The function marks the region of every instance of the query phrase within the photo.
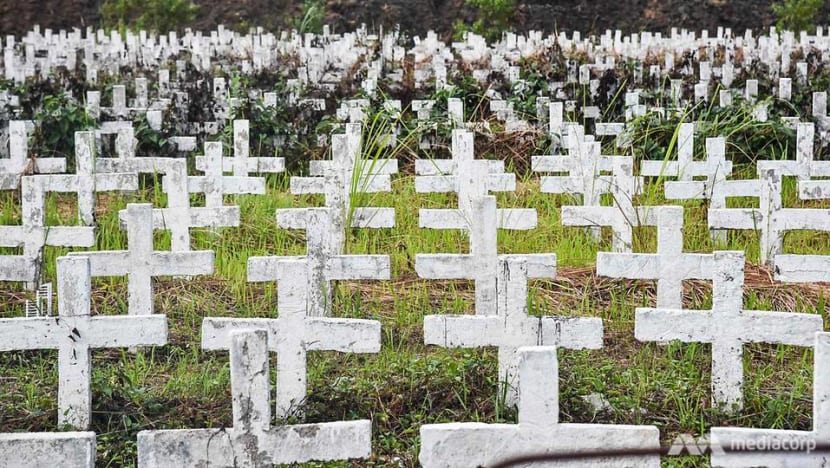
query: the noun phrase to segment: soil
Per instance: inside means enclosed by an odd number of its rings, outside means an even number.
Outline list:
[[[717,26],[728,26],[739,32],[749,28],[762,31],[775,22],[770,7],[774,0],[561,0],[557,1],[521,1],[511,22],[516,30],[581,31],[585,34],[600,33],[607,29],[622,29],[625,33],[644,30],[666,31],[671,27],[714,30]],[[465,0],[328,0],[325,20],[337,31],[351,30],[363,23],[371,27],[389,28],[398,23],[406,33],[422,35],[428,30],[435,30],[444,38],[449,37],[456,18],[471,23],[475,18],[475,11],[464,5]],[[98,24],[101,0],[44,0],[25,2],[17,0],[0,0],[0,34],[23,35],[35,24],[55,30]],[[243,30],[251,26],[262,26],[270,30],[282,28],[299,14],[301,2],[294,0],[193,0],[202,7],[192,27],[205,31],[219,24]],[[830,12],[830,0],[824,7],[824,19]]]

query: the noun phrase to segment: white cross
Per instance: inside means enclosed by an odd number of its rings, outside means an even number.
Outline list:
[[[300,257],[282,257],[271,263],[278,285],[277,318],[204,318],[202,330],[202,347],[209,350],[230,349],[230,335],[233,331],[245,329],[261,329],[269,331],[269,350],[277,355],[277,369],[276,414],[278,419],[284,419],[301,413],[301,408],[306,396],[307,361],[306,356],[308,351],[335,351],[347,353],[377,353],[380,349],[380,322],[372,320],[315,317],[308,316],[308,305],[309,291],[314,285],[308,281],[307,259]],[[249,271],[249,277],[258,277],[262,271]],[[257,268],[257,264],[253,263],[251,268]]]
[[[517,349],[522,346],[542,345],[555,346],[571,349],[598,349],[602,347],[602,322],[600,318],[590,317],[533,317],[528,315],[527,304],[528,278],[554,278],[556,274],[556,254],[532,254],[528,255],[500,255],[498,260],[497,293],[497,315],[429,315],[424,317],[424,343],[448,347],[472,348],[490,346],[498,347],[500,395],[506,395],[506,404],[515,406],[517,391],[516,383],[518,364]]]
[[[46,432],[42,433],[0,433],[0,458],[5,466],[12,467],[44,467],[55,466],[58,459],[62,466],[82,468],[94,468],[96,453],[96,437],[94,432]]]
[[[128,172],[119,173],[113,172],[96,174],[94,170],[95,150],[95,133],[90,131],[74,133],[76,174],[48,175],[39,177],[38,181],[45,191],[66,193],[73,192],[77,194],[79,218],[84,225],[94,225],[95,193],[105,191],[133,191],[138,190],[139,186],[137,174]]]
[[[807,269],[827,264],[816,256],[795,255],[782,255],[784,233],[793,230],[805,230],[830,231],[830,209],[782,208],[782,174],[776,165],[768,165],[769,161],[759,161],[757,167],[760,183],[759,208],[739,208],[709,209],[708,219],[710,228],[743,229],[760,231],[760,259],[762,263],[769,263],[782,273],[782,278],[788,277],[788,281],[796,281],[800,274],[796,271],[807,265]]]
[[[0,319],[0,351],[58,349],[58,426],[66,425],[76,430],[84,430],[89,427],[91,414],[91,350],[96,349],[167,344],[167,326],[166,317],[162,315],[147,317],[121,316],[91,316],[91,287],[90,264],[88,257],[60,257],[57,261],[58,301],[58,317],[52,317]]]
[[[373,193],[391,190],[390,174],[397,173],[397,160],[367,160],[362,157],[360,146],[361,131],[359,124],[346,124],[346,134],[332,135],[332,161],[310,161],[310,169],[311,177],[292,177],[290,183],[290,192],[296,194],[325,194],[325,207],[337,209],[338,215],[334,219],[332,229],[345,233],[347,219],[351,218],[351,227],[364,227],[371,228],[394,227],[394,208],[360,208],[352,207],[351,197],[359,193]]]
[[[231,158],[222,158],[222,172],[232,172],[234,176],[241,177],[245,177],[253,173],[277,173],[284,172],[285,168],[285,160],[281,157],[250,157],[249,137],[250,133],[249,120],[234,120],[233,124],[234,146],[234,156]],[[200,157],[196,157],[196,169],[207,173],[208,166],[213,164]]]
[[[683,206],[659,206],[648,209],[646,216],[652,219],[646,219],[643,224],[657,224],[657,253],[621,253],[599,252],[597,259],[597,275],[617,278],[657,280],[657,308],[682,308],[683,292],[683,279],[711,279],[713,266],[711,254],[683,253]]]
[[[633,158],[629,156],[620,156],[612,158],[612,169],[613,175],[608,178],[609,190],[613,198],[613,206],[563,206],[561,210],[561,221],[564,226],[586,226],[595,227],[610,226],[612,230],[612,251],[617,252],[631,252],[633,240],[632,230],[634,226],[640,226],[644,224],[645,212],[647,207],[633,207],[633,198],[638,190],[638,178],[633,176]]]
[[[156,276],[199,275],[212,274],[214,270],[214,255],[213,251],[166,252],[153,250],[153,210],[151,204],[129,204],[124,212],[123,220],[126,224],[128,243],[127,250],[86,252],[75,252],[68,254],[90,257],[92,276],[128,276],[128,293],[129,315],[147,315],[153,313],[153,293],[152,278]]]
[[[309,288],[308,311],[309,316],[326,316],[330,314],[332,298],[330,283],[335,280],[366,279],[388,280],[390,276],[390,261],[388,255],[344,255],[337,241],[332,239],[343,235],[332,228],[332,222],[337,212],[331,208],[308,208],[310,209],[278,211],[278,223],[282,226],[292,228],[305,228],[307,235],[307,251],[305,263],[309,282],[313,287]],[[273,281],[278,277],[276,267],[284,257],[250,257],[248,263],[249,281]]]
[[[232,428],[141,431],[138,435],[138,465],[145,468],[180,466],[229,466],[262,467],[311,461],[340,460],[369,457],[371,453],[371,421],[364,420],[294,425],[271,426],[269,366],[269,332],[261,329],[233,330],[227,340],[230,351],[231,387],[233,414]]]
[[[266,194],[265,181],[264,177],[235,176],[227,176],[223,174],[223,159],[230,159],[222,157],[223,149],[221,142],[204,142],[204,149],[205,155],[196,158],[201,164],[201,169],[205,174],[201,176],[187,176],[187,193],[205,193],[205,207],[210,208],[224,208],[224,194]],[[165,183],[165,191],[169,191],[169,187]]]
[[[712,451],[711,460],[712,466],[719,466],[812,467],[827,466],[830,461],[830,456],[826,451],[810,453],[810,449],[818,445],[828,446],[830,440],[830,366],[830,333],[815,333],[813,377],[813,429],[809,431],[783,430],[752,428],[722,427],[713,427],[711,431],[710,444],[717,449]],[[780,446],[786,450],[778,452],[765,452],[760,449]],[[748,450],[742,453],[729,451],[742,448]]]
[[[452,192],[462,190],[463,185],[459,183],[459,177],[463,177],[464,170],[474,161],[474,134],[468,130],[455,129],[452,133],[451,159],[416,159],[415,164],[415,170],[417,175],[415,179],[415,188],[417,193]],[[485,164],[487,169],[484,181],[475,181],[480,183],[484,186],[477,189],[478,195],[485,195],[492,191],[513,191],[517,188],[515,174],[504,172],[504,161],[498,160],[479,160],[476,164]]]
[[[171,234],[171,251],[185,252],[190,250],[190,228],[194,227],[207,228],[230,226],[238,226],[240,221],[240,210],[238,206],[190,207],[186,161],[182,159],[174,159],[165,163],[166,169],[163,184],[168,196],[167,207],[153,209],[152,224],[154,230],[169,230]],[[124,220],[125,213],[123,209],[119,214],[120,220]]]
[[[475,281],[475,301],[476,315],[495,315],[497,310],[496,299],[496,288],[498,269],[497,229],[527,230],[536,227],[536,212],[532,209],[497,209],[495,197],[491,196],[472,198],[469,206],[458,209],[420,209],[419,223],[421,228],[440,229],[459,229],[467,231],[470,241],[469,254],[417,254],[415,268],[419,277],[430,279],[471,279]],[[486,168],[481,165],[476,165],[477,170],[463,174],[471,179],[486,174]],[[459,202],[463,201],[459,194]]]
[[[721,405],[727,410],[739,409],[742,405],[743,369],[742,353],[744,344],[757,342],[785,344],[799,346],[812,346],[814,332],[822,330],[823,322],[820,315],[797,313],[742,310],[742,291],[744,280],[744,253],[740,251],[715,251],[714,259],[712,309],[708,311],[659,308],[637,308],[635,319],[635,336],[637,340],[663,342],[672,341],[711,343],[712,349],[712,402],[716,405]]]
[[[22,247],[22,255],[0,255],[0,281],[25,281],[28,289],[34,289],[40,277],[44,246],[77,247],[92,247],[95,242],[95,232],[93,227],[81,226],[46,226],[45,192],[41,178],[46,176],[28,176],[21,179],[21,196],[22,214],[21,225],[0,225],[0,245],[7,247]]]
[[[559,388],[557,348],[553,346],[519,347],[519,396],[517,424],[456,423],[421,425],[421,446],[419,461],[424,468],[490,466],[508,459],[522,456],[607,450],[660,449],[658,428],[651,426],[559,423]],[[660,467],[660,457],[656,455],[620,458],[591,458],[567,461],[567,466],[640,467]]]
[[[21,176],[31,173],[58,173],[66,171],[66,162],[64,158],[35,158],[29,159],[28,152],[28,137],[29,129],[35,127],[31,121],[21,121],[11,120],[9,124],[9,158],[0,158],[0,190],[12,190],[18,187]]]
[[[725,140],[721,138],[706,138],[706,151],[707,159],[700,161],[694,161],[694,123],[681,123],[678,129],[678,135],[677,139],[678,153],[676,161],[662,160],[641,160],[640,175],[654,177],[676,177],[681,181],[692,181],[696,177],[706,177],[707,186],[711,186],[715,180],[723,180],[732,173],[732,162],[725,159]]]

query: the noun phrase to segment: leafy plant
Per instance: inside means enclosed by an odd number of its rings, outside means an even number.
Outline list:
[[[82,106],[64,94],[59,94],[44,97],[43,104],[41,108],[34,113],[34,120],[39,123],[33,134],[31,142],[31,152],[36,157],[66,157],[68,167],[71,171],[74,167],[74,135],[76,131],[81,131],[94,127],[94,120],[88,116]]]
[[[815,26],[819,12],[824,3],[824,0],[783,0],[783,1],[772,5],[772,9],[777,19],[776,27],[780,30],[804,31],[811,32],[815,30]]]
[[[189,0],[105,0],[100,9],[103,27],[115,29],[123,32],[128,29],[144,29],[161,33],[179,29],[193,21],[200,7]]]
[[[471,26],[460,20],[456,20],[453,27],[456,37],[460,38],[467,30],[483,36],[489,41],[497,41],[501,36],[502,32],[510,29],[510,22],[516,10],[516,0],[466,0],[465,4],[476,9],[477,18]]]
[[[300,33],[318,33],[322,32],[326,10],[326,4],[324,0],[304,0],[300,7],[299,15],[293,19],[293,27]]]

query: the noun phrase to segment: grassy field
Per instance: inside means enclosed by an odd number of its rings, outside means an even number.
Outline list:
[[[742,412],[729,416],[710,406],[710,351],[708,345],[638,343],[633,334],[635,307],[654,305],[654,282],[597,278],[593,268],[597,251],[610,249],[610,231],[597,244],[581,229],[560,226],[559,207],[577,202],[573,197],[540,193],[537,175],[522,174],[516,192],[497,195],[500,207],[536,208],[539,216],[539,228],[524,232],[499,232],[500,253],[557,253],[559,269],[558,279],[532,281],[528,301],[532,315],[601,316],[605,327],[604,349],[592,351],[560,350],[561,421],[657,425],[665,444],[681,433],[700,435],[719,425],[798,429],[811,428],[812,350],[785,346],[751,345],[745,347],[745,404]],[[337,285],[334,316],[381,320],[383,349],[376,355],[310,354],[306,421],[371,418],[373,422],[373,459],[325,466],[416,466],[421,424],[456,421],[515,422],[515,410],[503,406],[497,391],[496,349],[451,350],[423,345],[422,316],[437,313],[473,313],[472,282],[420,280],[414,272],[415,254],[435,252],[464,253],[468,244],[464,234],[452,231],[418,229],[419,208],[455,207],[455,195],[415,193],[412,176],[405,171],[394,179],[392,193],[358,197],[361,206],[394,206],[398,225],[392,229],[351,231],[347,251],[391,255],[392,281],[341,282]],[[305,242],[304,232],[277,229],[274,213],[277,208],[321,205],[322,197],[289,195],[286,175],[268,177],[268,195],[226,197],[242,209],[241,227],[193,231],[193,250],[207,249],[216,251],[216,274],[187,281],[165,278],[155,281],[155,312],[168,315],[170,344],[132,354],[126,350],[93,352],[93,429],[98,435],[99,466],[130,466],[136,462],[136,432],[145,429],[222,427],[232,424],[227,352],[202,352],[199,333],[203,316],[276,317],[276,284],[246,283],[246,261],[250,256],[303,254]],[[684,245],[688,252],[710,252],[715,249],[746,250],[748,260],[744,301],[747,309],[798,311],[824,315],[830,285],[794,285],[773,283],[770,270],[758,265],[758,233],[732,232],[726,245],[712,246],[706,226],[706,204],[686,201]],[[0,431],[54,431],[57,411],[57,352],[0,352]],[[126,249],[126,234],[118,229],[117,212],[130,202],[147,201],[163,207],[164,196],[149,177],[142,191],[125,196],[99,195],[96,250]],[[120,314],[126,311],[126,279],[94,279],[94,313]],[[785,252],[830,254],[828,233],[798,232],[785,237]],[[74,224],[76,204],[71,196],[48,196],[48,224]],[[1,284],[2,317],[23,316],[23,301],[30,296],[17,285]],[[710,308],[712,285],[702,281],[686,282],[684,307]],[[0,193],[0,224],[19,224],[19,201],[16,193]],[[654,251],[657,238],[654,228],[635,229],[635,251]],[[68,250],[46,247],[44,278],[54,281],[55,259]],[[638,204],[663,204],[660,182],[653,180]],[[794,181],[786,181],[784,206],[829,206],[798,201]],[[665,466],[704,466],[703,457],[666,457]],[[601,394],[610,407],[596,412],[582,397]],[[157,232],[156,249],[169,249],[169,236]],[[738,166],[738,177],[751,177],[754,166]],[[732,200],[730,206],[750,206],[748,200]]]

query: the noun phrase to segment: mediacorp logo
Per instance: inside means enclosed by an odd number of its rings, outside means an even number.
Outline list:
[[[761,437],[730,439],[727,446],[708,435],[701,436],[697,438],[690,434],[679,434],[673,441],[666,455],[671,456],[678,456],[687,455],[691,456],[716,455],[723,455],[729,452],[746,452],[761,451],[784,452],[799,452],[810,453],[816,449],[817,443],[814,438],[794,436],[786,437]]]

